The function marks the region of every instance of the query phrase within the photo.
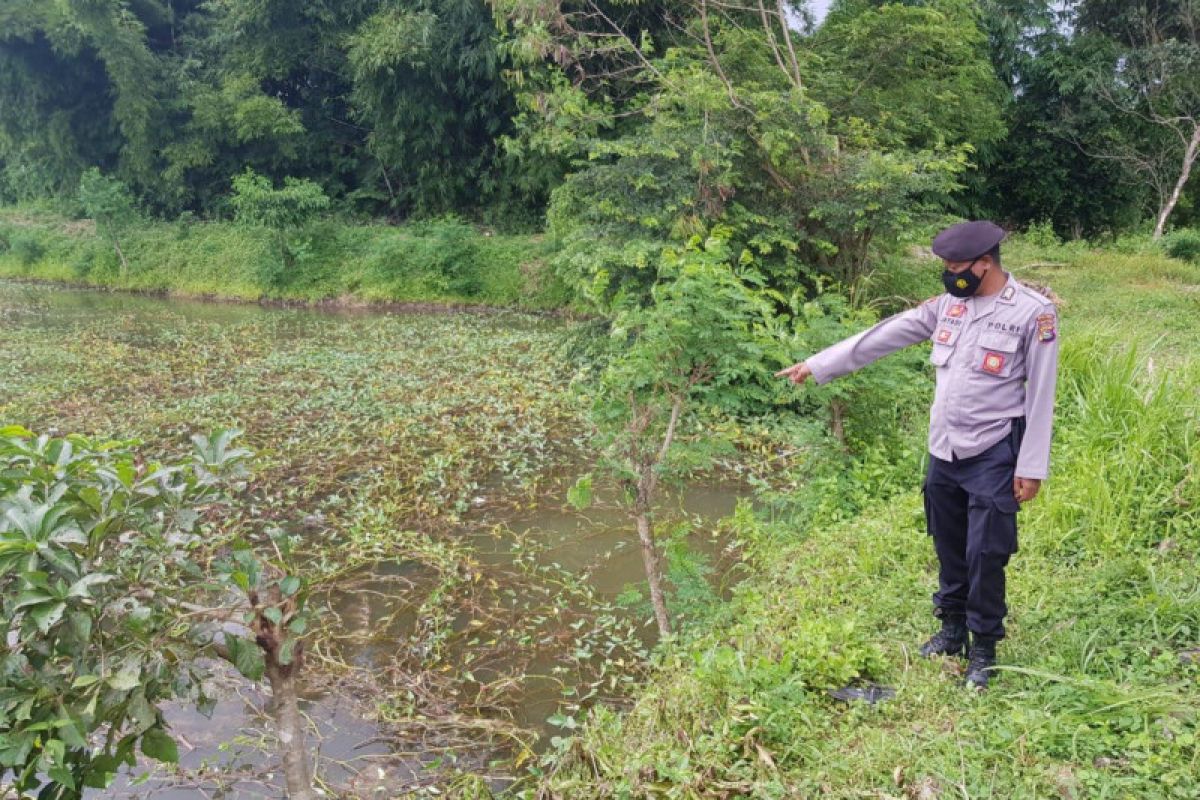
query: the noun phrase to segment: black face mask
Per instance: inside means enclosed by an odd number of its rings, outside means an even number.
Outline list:
[[[969,297],[975,294],[984,279],[973,272],[973,268],[978,259],[975,259],[967,269],[959,273],[955,273],[946,268],[942,275],[942,280],[947,292],[953,296],[961,298]]]

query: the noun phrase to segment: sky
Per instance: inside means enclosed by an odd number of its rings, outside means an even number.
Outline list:
[[[828,10],[830,4],[832,0],[810,0],[809,7],[813,13],[818,23],[823,19]]]

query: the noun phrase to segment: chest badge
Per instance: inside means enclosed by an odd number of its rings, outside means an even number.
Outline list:
[[[939,330],[936,337],[937,342],[943,344],[948,343],[952,335],[952,331],[948,328],[944,328]]]
[[[963,304],[958,304],[949,308],[946,315],[953,318],[961,318],[965,313],[967,307]]]
[[[982,367],[984,371],[993,374],[998,374],[1002,371],[1005,361],[1005,356],[999,353],[987,352],[984,358]]]

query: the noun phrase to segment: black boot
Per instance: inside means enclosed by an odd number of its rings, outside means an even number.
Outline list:
[[[942,619],[942,628],[920,647],[919,652],[922,657],[931,657],[935,655],[961,655],[965,654],[968,633],[965,620],[965,613],[945,612],[939,609],[934,613]]]
[[[996,661],[996,646],[997,638],[972,634],[972,641],[968,657],[968,664],[965,679],[965,686],[981,691],[987,688],[990,672]]]

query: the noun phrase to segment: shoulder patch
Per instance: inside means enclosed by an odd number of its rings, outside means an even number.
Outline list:
[[[1037,330],[1037,337],[1038,341],[1044,344],[1056,340],[1056,315],[1053,313],[1045,313],[1040,315],[1036,318]]]

